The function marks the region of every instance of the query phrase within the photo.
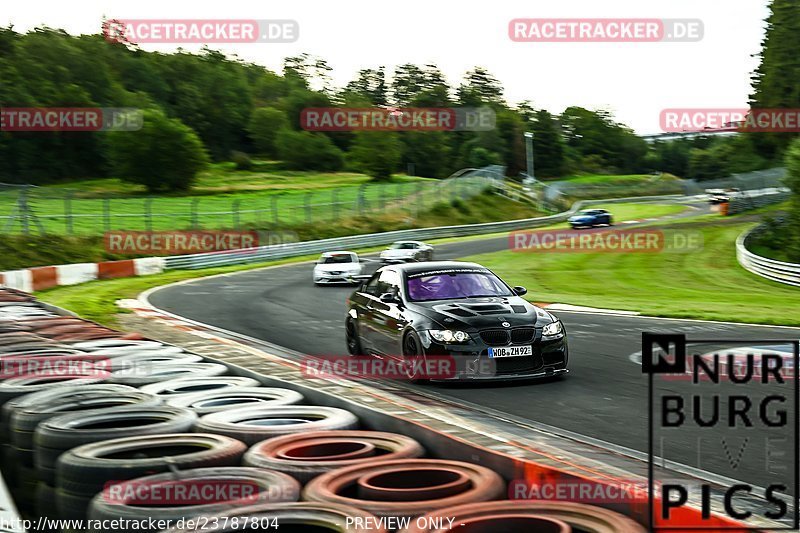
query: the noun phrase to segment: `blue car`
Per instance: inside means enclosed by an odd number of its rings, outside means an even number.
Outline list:
[[[603,209],[586,209],[578,212],[567,220],[574,230],[581,227],[589,228],[601,225],[613,226],[613,219],[611,213]]]

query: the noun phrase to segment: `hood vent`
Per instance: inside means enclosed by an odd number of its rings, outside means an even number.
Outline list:
[[[528,312],[527,308],[524,306],[516,305],[512,305],[511,307],[514,313],[519,313],[524,314]]]

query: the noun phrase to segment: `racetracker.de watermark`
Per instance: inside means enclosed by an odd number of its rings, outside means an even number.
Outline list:
[[[106,40],[117,43],[139,44],[162,43],[201,44],[214,43],[218,44],[231,43],[292,43],[299,39],[299,25],[297,21],[287,19],[273,20],[229,19],[111,19],[104,22],[102,31]]]
[[[310,131],[479,131],[489,131],[495,129],[496,117],[494,110],[488,107],[472,108],[467,107],[437,108],[307,108],[302,110],[300,120],[301,128]]]
[[[251,251],[259,245],[259,233],[255,231],[218,231],[208,230],[206,231],[112,231],[104,233],[104,245],[107,252],[118,254],[181,255],[186,254],[218,252],[236,250]]]
[[[762,109],[730,108],[669,108],[661,110],[660,117],[660,126],[663,131],[669,133],[692,133],[713,131],[718,132],[784,132],[795,133],[800,132],[800,108],[766,108]]]
[[[109,358],[101,355],[83,354],[64,356],[27,356],[23,355],[11,357],[0,357],[0,379],[19,378],[68,378],[72,377],[79,378],[106,378],[110,375],[112,366]]]
[[[31,132],[61,131],[70,132],[121,131],[139,131],[143,125],[143,114],[141,110],[136,108],[92,108],[70,107],[2,107],[0,111],[0,131]]]
[[[594,481],[565,476],[557,479],[537,481],[522,479],[511,480],[508,486],[508,497],[512,500],[542,500],[575,502],[596,504],[615,503],[646,503],[648,499],[648,486],[646,480],[634,480]]]
[[[669,19],[647,18],[638,19],[624,18],[518,18],[510,21],[508,27],[509,38],[516,42],[539,42],[543,43],[564,42],[579,42],[590,43],[613,42],[696,42],[702,40],[704,33],[704,25],[701,19]]]
[[[513,252],[598,253],[688,253],[700,250],[703,246],[703,236],[701,232],[688,230],[668,230],[646,229],[618,230],[599,229],[595,230],[561,230],[517,231],[509,233],[509,247]]]
[[[280,486],[262,487],[250,480],[220,479],[177,479],[156,481],[144,480],[114,481],[106,483],[102,495],[103,500],[109,503],[137,506],[187,506],[231,502],[244,504],[258,502],[264,492],[268,492],[267,498],[276,501],[283,501],[287,496],[285,488]]]

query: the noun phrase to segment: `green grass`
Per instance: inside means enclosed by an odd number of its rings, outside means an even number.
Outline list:
[[[734,244],[737,236],[754,224],[729,220],[710,224],[704,223],[693,228],[702,231],[704,238],[703,250],[692,253],[639,253],[617,254],[589,253],[524,253],[507,251],[475,256],[466,259],[479,262],[494,270],[512,285],[523,285],[528,288],[530,301],[565,303],[603,308],[638,311],[648,315],[681,318],[688,318],[787,325],[800,325],[800,315],[789,310],[800,308],[800,289],[767,280],[744,270],[736,261]]]

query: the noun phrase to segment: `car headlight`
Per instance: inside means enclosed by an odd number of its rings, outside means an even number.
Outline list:
[[[557,320],[557,321],[551,323],[544,326],[543,331],[543,337],[547,337],[554,338],[563,335],[563,326],[561,322]]]
[[[441,330],[428,330],[429,333],[433,339],[439,342],[450,343],[461,343],[466,342],[470,337],[465,331]]]

